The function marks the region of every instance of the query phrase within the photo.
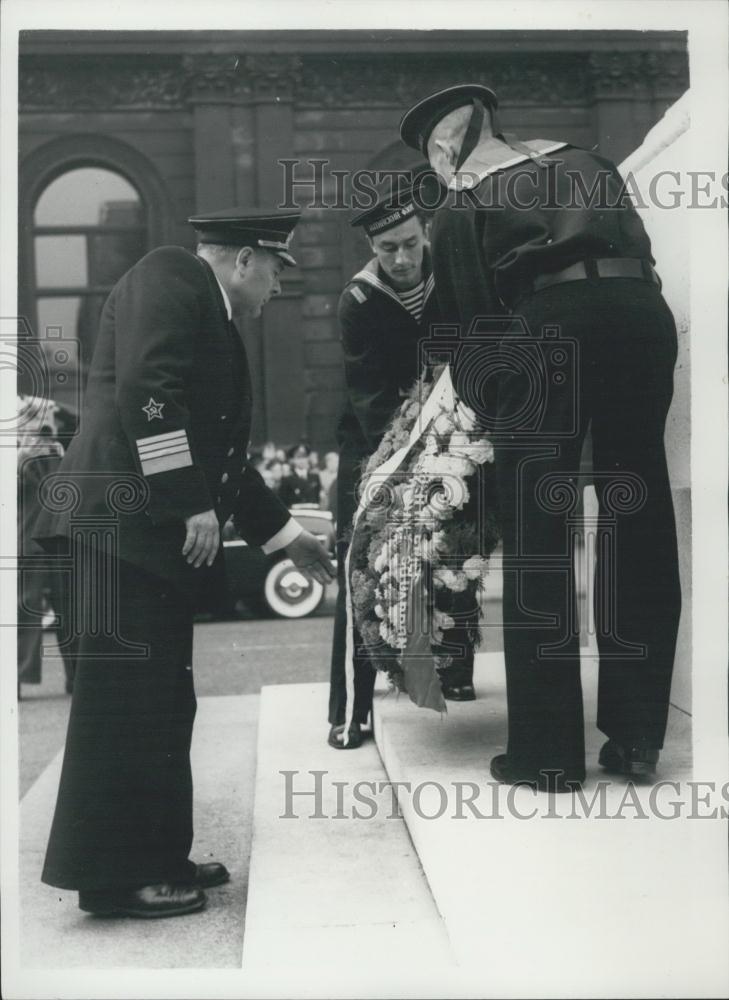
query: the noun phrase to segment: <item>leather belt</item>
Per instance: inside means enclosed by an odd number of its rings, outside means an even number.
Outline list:
[[[557,272],[547,273],[537,276],[532,283],[533,292],[556,284],[591,278],[632,278],[651,282],[660,287],[661,283],[659,276],[648,260],[637,258],[604,258],[577,262]]]

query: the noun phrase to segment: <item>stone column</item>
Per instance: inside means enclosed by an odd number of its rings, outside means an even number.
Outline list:
[[[294,130],[294,94],[300,68],[299,57],[273,54],[249,55],[242,58],[239,67],[242,88],[246,95],[245,105],[237,110],[234,139],[236,180],[241,197],[244,189],[249,190],[257,206],[274,208],[283,202],[283,173],[278,160],[292,157]],[[270,438],[280,444],[293,443],[307,432],[303,334],[301,320],[302,275],[298,269],[287,268],[283,273],[282,294],[267,305],[258,324],[256,356],[251,359],[260,376],[258,387],[258,420],[253,429],[254,442]],[[294,235],[293,252],[297,256],[297,241]],[[254,340],[250,323],[247,331]]]
[[[235,199],[232,116],[232,105],[236,88],[235,59],[229,56],[205,55],[199,56],[184,56],[183,67],[188,80],[189,100],[192,107],[194,126],[195,192],[195,207],[198,212],[217,210],[234,205]]]
[[[649,83],[643,71],[643,53],[634,51],[615,51],[611,52],[595,51],[589,55],[589,66],[593,105],[593,113],[597,151],[618,163],[641,143],[653,120]]]

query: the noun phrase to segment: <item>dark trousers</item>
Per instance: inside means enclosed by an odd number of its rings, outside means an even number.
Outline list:
[[[114,634],[105,634],[92,614],[79,640],[76,676],[58,796],[42,877],[44,882],[64,889],[95,890],[136,887],[163,881],[184,881],[194,870],[188,857],[193,838],[190,745],[196,706],[192,670],[192,607],[171,585],[129,564],[111,559],[106,565],[119,586],[113,601],[119,616]],[[88,608],[99,604],[98,590],[89,578],[78,582]]]
[[[330,672],[329,725],[342,725],[345,721],[347,702],[346,677],[346,649],[347,627],[345,562],[352,519],[357,506],[357,489],[360,478],[362,457],[360,453],[341,448],[336,486],[337,558],[338,594],[335,610]],[[362,649],[362,641],[357,629],[353,627],[354,671],[354,693],[353,722],[365,723],[372,707],[376,671],[369,659],[357,651]]]
[[[599,502],[599,518],[595,530],[597,555],[595,615],[600,660],[598,726],[607,736],[627,746],[642,741],[660,749],[664,739],[680,606],[680,592],[675,524],[663,439],[666,418],[672,396],[677,343],[674,319],[655,285],[628,279],[592,280],[556,285],[521,301],[514,312],[526,320],[533,364],[519,367],[519,343],[508,336],[502,342],[511,359],[502,369],[498,384],[496,458],[504,537],[504,634],[509,724],[508,755],[526,768],[553,767],[575,772],[585,767],[577,610],[572,558],[580,454],[586,430],[591,424],[595,486]],[[544,337],[544,327],[558,329],[565,351]]]
[[[342,725],[345,721],[347,702],[346,677],[346,644],[347,622],[344,565],[347,548],[346,543],[338,543],[337,548],[338,570],[338,592],[335,610],[330,676],[329,715],[329,725]],[[354,706],[353,721],[365,724],[372,707],[376,671],[369,659],[357,651],[362,649],[362,641],[357,629],[353,625],[354,675]]]

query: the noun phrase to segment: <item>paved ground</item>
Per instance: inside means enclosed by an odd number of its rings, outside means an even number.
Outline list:
[[[194,662],[196,692],[199,697],[250,694],[258,694],[263,685],[328,680],[336,585],[331,585],[321,607],[315,616],[301,620],[255,619],[197,622],[195,629]],[[61,659],[53,655],[54,646],[51,632],[46,634],[49,655],[45,657],[42,685],[24,685],[19,710],[20,765],[19,772],[20,796],[24,795],[64,744],[70,699],[65,693]],[[487,645],[490,651],[502,648],[500,629],[488,635]],[[498,620],[496,602],[493,610],[487,609],[486,621]]]

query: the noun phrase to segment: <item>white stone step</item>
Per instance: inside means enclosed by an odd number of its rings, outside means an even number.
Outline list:
[[[426,966],[442,971],[454,965],[444,930],[403,821],[394,814],[390,788],[377,795],[378,811],[372,819],[353,819],[354,798],[353,785],[359,782],[386,782],[386,776],[373,739],[354,751],[339,751],[326,745],[328,684],[297,684],[262,688],[253,833],[243,968],[249,974],[271,969],[269,984],[275,993],[290,969],[307,968],[300,989],[321,987],[321,976],[328,974],[338,997],[357,993],[376,970],[403,962],[415,973]],[[298,772],[289,779],[294,791],[314,791],[316,778],[309,772],[321,772],[321,798],[292,796],[288,810],[284,772]],[[368,814],[373,810],[360,804],[359,813]],[[338,807],[336,781],[342,782]],[[313,981],[311,968],[320,970]]]
[[[208,891],[208,903],[204,912],[169,920],[102,919],[86,915],[77,908],[77,893],[54,889],[39,882],[55,803],[62,757],[60,752],[22,799],[20,811],[20,866],[19,870],[21,963],[25,969],[65,969],[91,966],[96,969],[117,967],[160,968],[240,968],[245,911],[258,696],[200,697],[191,752],[195,792],[195,840],[191,857],[198,861],[221,860],[231,871],[231,883]]]
[[[406,696],[377,691],[374,716],[376,740],[390,780],[410,783],[400,796],[403,814],[460,966],[473,969],[483,995],[594,996],[659,995],[709,995],[726,984],[725,955],[726,905],[717,895],[723,882],[716,867],[725,838],[725,824],[720,820],[681,819],[663,820],[649,814],[650,787],[638,788],[639,806],[622,808],[624,819],[566,818],[572,811],[572,795],[548,795],[523,788],[514,791],[491,782],[488,767],[491,757],[505,749],[506,721],[503,654],[478,654],[475,703],[450,703],[444,717],[412,705]],[[672,708],[666,747],[661,757],[660,778],[682,783],[691,778],[690,717]],[[588,751],[588,778],[584,790],[588,804],[604,774],[597,766],[597,752],[604,738],[595,728],[596,666],[594,659],[583,663]],[[605,788],[606,814],[617,814],[627,786],[618,779]],[[485,819],[475,817],[466,805],[458,808],[457,782],[472,782],[476,804]],[[679,798],[673,788],[664,788],[656,802],[669,815],[670,801]],[[509,793],[519,814],[539,811],[534,819],[519,819],[508,810]],[[682,785],[680,799],[690,799],[687,786]],[[650,818],[633,818],[642,807]]]

